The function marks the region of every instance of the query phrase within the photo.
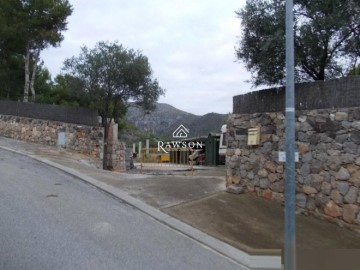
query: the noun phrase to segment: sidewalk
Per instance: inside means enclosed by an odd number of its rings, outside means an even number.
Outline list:
[[[225,192],[224,178],[220,172],[225,168],[196,170],[193,177],[190,172],[169,172],[158,175],[154,174],[120,173],[106,171],[96,168],[94,160],[86,156],[59,148],[28,143],[0,137],[0,148],[11,149],[28,155],[73,174],[94,185],[116,196],[171,227],[207,245],[221,253],[237,261],[245,260],[248,266],[255,268],[270,269],[269,264],[278,265],[283,243],[283,207],[276,203],[248,194],[236,195]],[[310,216],[297,215],[297,249],[360,249],[360,233],[346,228],[341,228],[336,224]]]

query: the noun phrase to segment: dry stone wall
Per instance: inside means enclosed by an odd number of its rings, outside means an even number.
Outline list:
[[[296,196],[297,206],[304,211],[316,212],[329,217],[339,219],[351,224],[360,224],[360,216],[359,212],[360,200],[359,188],[360,181],[360,108],[308,110],[296,112],[296,136],[297,148],[300,158],[296,165],[297,196]],[[284,163],[278,161],[278,151],[285,151],[284,141],[285,117],[281,111],[271,113],[239,114],[232,114],[228,122],[227,177],[227,185],[237,185],[249,191],[255,192],[260,196],[280,202],[284,201]],[[260,127],[260,144],[256,146],[247,146],[247,128]]]
[[[102,127],[96,127],[79,125],[60,122],[36,119],[5,115],[0,115],[0,135],[20,140],[41,144],[54,146],[58,145],[83,154],[89,155],[94,157],[101,158],[102,154],[102,143],[104,134]],[[59,145],[59,134],[64,133],[64,142]]]

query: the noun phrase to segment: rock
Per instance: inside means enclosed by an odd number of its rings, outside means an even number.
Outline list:
[[[349,188],[349,184],[346,182],[339,182],[338,185],[338,189],[341,195],[344,195],[348,192]]]
[[[360,157],[357,157],[355,163],[355,164],[360,166]]]
[[[324,209],[324,213],[329,216],[335,218],[341,216],[341,210],[339,206],[334,202],[333,201],[329,201],[326,205]]]
[[[339,156],[341,153],[341,151],[332,149],[328,149],[330,150],[327,150],[327,153],[331,156]]]
[[[260,179],[260,184],[259,182],[260,188],[264,189],[269,188],[269,184],[270,185],[268,180],[266,179]]]
[[[282,193],[284,192],[284,185],[283,181],[279,181],[281,182],[276,182],[271,184],[270,187],[272,191]]]
[[[344,121],[348,120],[348,113],[344,112],[336,112],[335,115],[335,120],[338,121]]]
[[[277,165],[276,172],[279,173],[283,173],[284,172],[284,168],[283,165],[279,165],[278,167]]]
[[[338,190],[332,190],[330,194],[330,198],[335,202],[339,204],[342,204],[343,202],[343,197]]]
[[[328,203],[330,199],[329,196],[327,196],[321,193],[317,193],[315,196],[316,206],[321,209],[323,209],[325,207],[326,203]]]
[[[318,160],[314,160],[311,164],[310,167],[310,171],[312,174],[316,174],[320,173],[323,169],[323,162],[322,162]]]
[[[307,133],[303,132],[299,132],[297,133],[298,139],[298,141],[304,142],[308,142],[309,140],[309,135]]]
[[[307,201],[306,206],[307,209],[312,211],[316,209],[316,202],[314,198],[310,197],[309,197]]]
[[[350,204],[352,204],[356,202],[358,195],[358,188],[357,188],[353,186],[352,186],[344,197],[344,202]]]
[[[279,179],[278,175],[274,173],[270,173],[268,176],[269,181],[272,183],[278,181]]]
[[[263,178],[266,178],[268,175],[268,171],[266,169],[262,169],[258,171],[257,175]]]
[[[351,126],[356,129],[359,130],[360,130],[360,121],[356,121],[352,123]]]
[[[300,193],[296,194],[296,205],[302,208],[305,208],[306,206],[307,196],[303,193]]]
[[[252,171],[250,171],[247,175],[246,177],[251,180],[254,179],[254,172]]]
[[[310,177],[309,182],[308,180],[309,185],[319,190],[321,187],[321,185],[324,181],[324,177],[319,174],[312,174]]]
[[[356,223],[356,215],[358,211],[358,206],[353,204],[347,204],[349,205],[344,205],[343,210],[343,219],[348,223]]]
[[[344,153],[346,154],[342,154],[341,157],[342,163],[348,164],[356,162],[355,161],[356,155],[354,154]]]
[[[272,143],[270,142],[266,142],[262,145],[264,146],[260,148],[261,153],[266,154],[267,154],[271,153],[272,149]]]
[[[283,203],[284,201],[284,195],[282,193],[278,193],[274,192],[272,194],[272,200],[273,200],[279,203]]]
[[[240,156],[241,154],[241,149],[236,149],[234,154],[236,155],[234,156]]]
[[[335,138],[336,142],[341,143],[339,144],[343,144],[349,137],[349,135],[347,134],[339,134],[341,135],[337,135]]]
[[[357,130],[350,133],[350,139],[355,143],[359,145],[360,143],[360,131]]]
[[[262,198],[263,197],[267,199],[271,199],[272,197],[272,191],[269,189],[265,190],[264,190],[262,194]]]
[[[303,123],[307,120],[307,116],[305,115],[303,115],[299,117],[298,120],[299,122]]]
[[[302,122],[304,123],[299,123],[300,125],[299,124],[299,128],[298,130],[303,132],[307,132],[314,129],[313,128],[308,122]]]
[[[302,189],[304,193],[308,195],[312,194],[316,194],[317,192],[317,190],[313,187],[305,185],[304,185]]]
[[[330,183],[326,182],[323,182],[321,186],[321,192],[322,190],[323,194],[328,195],[330,195],[332,187]]]
[[[350,174],[351,175],[360,170],[360,167],[353,164],[348,164],[346,167],[347,171],[348,170]]]
[[[242,186],[232,185],[231,185],[227,187],[226,192],[236,194],[240,194],[244,192],[244,190]]]
[[[352,127],[352,123],[348,121],[342,121],[341,124],[342,127],[346,129],[348,129]]]
[[[298,152],[301,154],[303,154],[309,151],[309,143],[298,143]]]
[[[304,177],[307,177],[310,173],[310,165],[306,163],[302,165],[300,170],[300,174]]]
[[[356,144],[353,142],[344,142],[343,147],[345,152],[349,154],[356,154],[357,152],[357,148],[358,148],[357,144]]]
[[[353,173],[349,181],[355,185],[356,187],[360,187],[360,171],[356,171],[358,172]]]
[[[301,159],[303,163],[310,163],[312,160],[312,154],[313,153],[310,152],[306,153],[302,155],[301,154]]]
[[[277,167],[275,163],[272,161],[269,160],[265,162],[264,168],[273,173],[277,172],[276,171],[276,167]]]
[[[336,178],[337,180],[341,180],[345,181],[350,179],[350,175],[347,169],[343,167],[342,166],[338,172],[337,171]]]

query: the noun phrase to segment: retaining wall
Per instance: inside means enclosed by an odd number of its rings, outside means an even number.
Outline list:
[[[332,107],[326,109],[322,108],[296,111],[296,146],[299,153],[299,160],[296,164],[297,193],[296,198],[297,207],[304,212],[312,212],[352,224],[360,224],[360,195],[360,98],[354,100],[348,97],[338,100],[330,95],[334,92],[324,93],[326,87],[335,83],[337,91],[335,97],[357,91],[360,95],[360,76],[348,79],[314,83],[312,98],[319,95],[316,91],[322,92],[323,99],[328,101],[327,106]],[[285,117],[283,111],[272,112],[271,108],[279,108],[280,104],[276,105],[267,102],[266,98],[270,90],[253,93],[257,100],[261,100],[260,113],[252,113],[254,108],[237,107],[241,102],[234,105],[234,114],[230,116],[228,123],[228,147],[226,156],[227,178],[227,185],[234,185],[243,187],[247,191],[254,192],[260,196],[280,202],[284,201],[284,163],[279,162],[278,151],[285,151]],[[260,126],[260,144],[256,146],[248,146],[247,141],[247,129]],[[306,95],[310,90],[299,93],[304,90],[304,85],[296,85],[297,96]],[[236,100],[245,100],[250,98],[238,96]],[[262,99],[260,93],[267,93]],[[307,88],[311,89],[311,84],[306,84]],[[316,106],[316,101],[312,101],[312,106]],[[299,106],[301,98],[295,103]],[[337,106],[348,106],[343,108]],[[269,104],[267,108],[265,104]]]

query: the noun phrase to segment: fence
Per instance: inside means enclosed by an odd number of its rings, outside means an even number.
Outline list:
[[[45,104],[33,103],[26,103],[14,101],[0,101],[0,114],[4,115],[8,115],[38,119],[54,121],[76,124],[91,126],[98,126],[98,111],[86,108],[74,107],[70,107],[58,105]]]
[[[159,152],[158,148],[143,148],[140,155],[137,158],[137,162],[140,163],[141,168],[157,168],[155,167],[163,168],[167,167],[168,168],[175,168],[179,167],[192,169],[192,165],[189,158],[193,151],[193,149],[189,148],[177,148],[169,149],[168,153]]]

